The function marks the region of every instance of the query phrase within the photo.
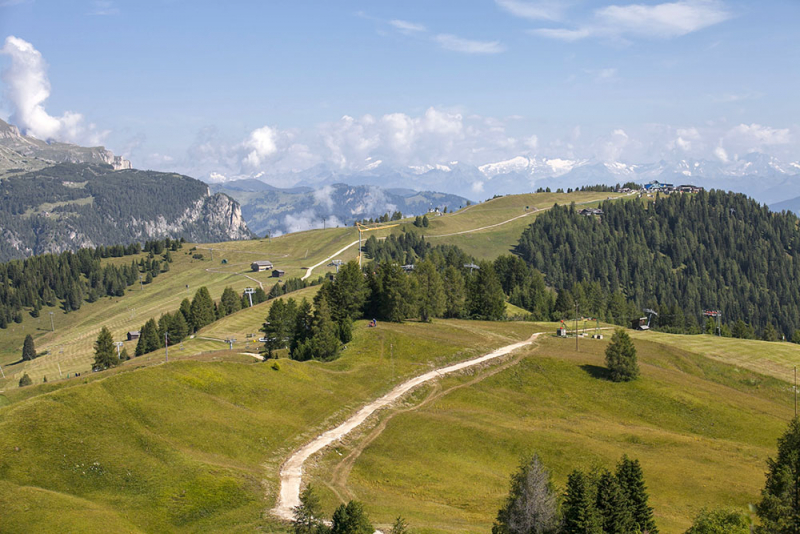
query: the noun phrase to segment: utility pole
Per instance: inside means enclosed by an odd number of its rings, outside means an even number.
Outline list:
[[[578,350],[578,304],[576,300],[575,307],[575,327],[576,347],[576,353]]]
[[[208,249],[210,250],[211,259],[213,262],[213,248]]]
[[[165,338],[165,361],[168,362],[168,336],[169,336],[168,332],[165,332],[164,336]]]
[[[50,311],[52,312],[49,312],[51,324],[51,331],[54,332],[54,322],[53,315],[54,317],[54,312]]]
[[[121,349],[124,344],[124,343],[120,341],[121,342],[117,342],[113,343],[115,344],[117,348],[118,358],[119,359],[121,360]]]
[[[795,365],[794,370],[794,407],[795,417],[797,417],[797,368]]]
[[[326,230],[326,219],[327,218],[323,217],[323,230]]]
[[[1,366],[0,367],[0,373],[4,379],[6,378]]]
[[[248,295],[250,307],[254,306],[253,305],[252,299],[252,295],[255,291],[253,288],[249,287],[244,290],[244,293]]]
[[[139,277],[141,290],[143,291],[143,277],[140,273]]]

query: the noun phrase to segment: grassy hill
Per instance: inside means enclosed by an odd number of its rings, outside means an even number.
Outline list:
[[[60,388],[0,408],[0,495],[4,530],[73,531],[114,524],[122,531],[253,531],[271,522],[264,510],[273,503],[279,465],[289,451],[403,379],[447,363],[465,359],[531,335],[531,324],[448,321],[433,326],[413,323],[368,328],[361,321],[342,358],[330,364],[279,360],[280,370],[251,358],[223,352],[211,357],[133,369],[133,362],[113,372],[88,376],[83,384]],[[58,385],[28,387],[45,391]],[[224,320],[235,322],[240,319],[234,315]],[[39,507],[53,513],[39,515]]]
[[[259,346],[252,341],[272,305],[269,301],[221,319],[172,350],[167,365],[162,351],[136,358],[111,371],[91,374],[92,346],[102,325],[108,326],[116,340],[153,317],[176,310],[181,300],[205,284],[215,300],[228,285],[237,291],[261,283],[266,291],[277,281],[265,273],[250,273],[250,261],[269,258],[290,277],[302,276],[315,264],[312,278],[332,269],[325,260],[342,249],[341,260],[356,258],[358,232],[352,227],[288,234],[279,238],[185,246],[170,267],[149,285],[129,288],[123,297],[104,298],[73,313],[44,309],[39,319],[28,316],[0,334],[0,362],[7,378],[0,381],[0,503],[3,531],[160,532],[281,530],[267,512],[275,503],[279,467],[290,452],[408,377],[529,337],[533,331],[555,331],[555,323],[440,321],[432,323],[385,324],[375,330],[358,321],[354,338],[337,361],[331,363],[280,361],[278,371],[248,355]],[[744,505],[757,499],[767,458],[793,412],[788,373],[800,360],[800,345],[645,332],[634,334],[642,366],[642,379],[625,385],[604,380],[603,353],[607,341],[583,340],[576,354],[573,343],[544,335],[536,345],[506,360],[421,388],[398,407],[379,415],[374,422],[316,458],[309,468],[329,513],[340,500],[353,497],[366,501],[371,515],[382,527],[401,513],[422,532],[467,532],[489,528],[521,454],[536,451],[553,470],[560,487],[571,469],[613,465],[624,452],[641,460],[662,533],[682,532],[701,506]],[[399,226],[374,232],[380,237],[406,228],[428,234],[432,242],[455,243],[477,257],[490,259],[510,250],[527,224],[552,203],[598,202],[608,193],[544,194],[503,197],[430,220],[429,228],[415,228],[408,219]],[[33,333],[38,352],[50,351],[32,362],[18,362],[25,333]],[[22,373],[31,375],[36,386],[17,388]],[[60,374],[82,372],[80,379],[57,380]],[[49,332],[49,311],[54,311],[55,332]],[[292,295],[312,297],[316,287]],[[236,337],[233,351],[221,340]],[[129,257],[103,261],[131,263]],[[510,316],[521,312],[509,305]]]
[[[509,476],[523,454],[537,452],[554,473],[556,483],[563,489],[567,474],[575,468],[613,467],[624,453],[641,460],[661,533],[683,532],[701,507],[735,506],[743,510],[758,498],[768,455],[774,455],[776,441],[792,415],[791,395],[786,383],[644,338],[636,339],[643,377],[632,383],[613,383],[605,379],[603,352],[608,341],[584,340],[576,353],[573,341],[546,337],[514,365],[447,379],[418,393],[402,407],[383,414],[380,421],[327,452],[314,469],[312,479],[323,492],[329,510],[341,499],[357,498],[366,502],[371,516],[385,525],[401,514],[423,531],[442,532],[488,531],[508,489]],[[794,350],[794,362],[800,361],[800,351]]]

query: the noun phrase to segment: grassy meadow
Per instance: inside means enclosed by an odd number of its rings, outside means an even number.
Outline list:
[[[448,378],[415,394],[406,404],[383,414],[380,420],[326,453],[313,471],[312,481],[321,489],[329,509],[342,499],[356,498],[365,501],[370,515],[383,525],[402,515],[420,532],[487,532],[508,490],[509,478],[523,454],[537,452],[553,472],[557,485],[563,488],[572,469],[613,468],[623,453],[641,460],[661,533],[683,533],[701,507],[734,506],[743,510],[757,500],[763,483],[767,457],[775,454],[776,441],[793,414],[790,389],[785,382],[694,354],[670,345],[636,339],[643,377],[634,382],[617,384],[605,379],[604,349],[609,341],[582,340],[577,353],[573,341],[546,336],[514,365]]]

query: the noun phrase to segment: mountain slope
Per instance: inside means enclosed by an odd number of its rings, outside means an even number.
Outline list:
[[[211,185],[212,190],[224,193],[238,201],[242,206],[242,213],[250,229],[260,235],[269,231],[275,234],[299,231],[326,226],[351,225],[357,220],[379,217],[384,214],[399,211],[406,215],[423,214],[431,208],[443,208],[447,205],[452,211],[467,204],[467,199],[459,196],[429,191],[416,191],[409,189],[385,189],[377,186],[336,184],[324,186],[317,189],[302,187],[287,189],[277,188],[256,180],[250,179]]]
[[[7,176],[0,184],[0,261],[48,252],[59,252],[88,246],[107,245],[167,237],[184,238],[191,241],[223,241],[249,238],[251,234],[242,218],[240,206],[227,196],[220,194],[211,195],[206,185],[197,180],[176,174],[133,170],[114,171],[111,165],[59,164],[24,174]]]

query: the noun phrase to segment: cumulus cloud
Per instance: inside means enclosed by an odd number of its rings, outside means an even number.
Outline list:
[[[298,213],[284,215],[283,225],[287,233],[297,232],[326,227],[336,227],[344,225],[337,217],[333,216],[322,217],[316,213],[311,208]]]
[[[507,48],[498,41],[484,41],[467,39],[451,34],[437,34],[434,39],[441,47],[447,50],[469,54],[496,54],[504,52]]]
[[[639,37],[668,39],[686,35],[726,21],[732,16],[722,1],[718,0],[678,0],[680,1],[649,5],[644,4],[612,5],[595,10],[591,21],[573,28],[546,28],[531,30],[534,34],[544,37],[568,41],[574,41],[590,37],[622,38],[627,37]]]
[[[251,168],[259,168],[267,158],[277,152],[277,147],[276,143],[277,137],[277,132],[268,126],[264,126],[251,132],[249,138],[243,143],[247,153],[242,163]]]
[[[718,159],[723,163],[729,163],[729,158],[727,152],[722,146],[717,146],[713,152],[714,156]]]
[[[45,108],[45,103],[50,95],[51,88],[47,73],[47,66],[41,54],[31,43],[13,36],[8,36],[0,53],[10,57],[10,65],[1,73],[5,88],[5,96],[12,109],[10,120],[27,134],[45,140],[59,140],[94,145],[100,144],[109,132],[98,130],[94,124],[86,124],[82,115],[68,110],[60,117],[50,115]]]
[[[741,124],[735,127],[728,132],[728,137],[744,144],[748,144],[754,148],[770,145],[776,145],[787,144],[791,142],[791,137],[789,129],[778,129],[760,125],[755,123],[751,125]]]

